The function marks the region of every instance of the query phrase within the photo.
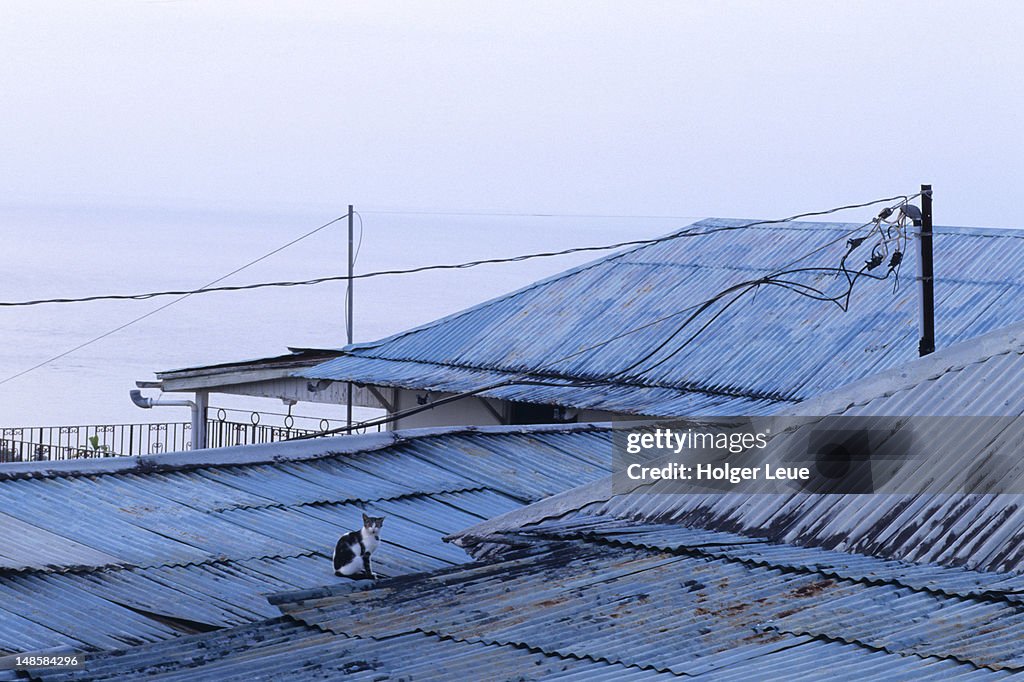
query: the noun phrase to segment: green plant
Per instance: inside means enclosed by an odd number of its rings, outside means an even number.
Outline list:
[[[95,453],[100,454],[107,454],[110,450],[108,445],[104,444],[100,446],[98,434],[88,437],[88,442],[90,447]]]

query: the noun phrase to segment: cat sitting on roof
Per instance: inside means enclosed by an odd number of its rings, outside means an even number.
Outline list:
[[[371,554],[378,548],[380,531],[385,517],[371,517],[363,513],[363,527],[359,530],[353,531],[341,536],[337,543],[333,553],[333,564],[335,576],[353,579],[377,579],[377,575],[373,573],[370,562]]]

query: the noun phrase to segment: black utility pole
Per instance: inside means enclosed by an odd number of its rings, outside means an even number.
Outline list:
[[[347,344],[351,345],[353,341],[353,277],[354,263],[353,240],[353,224],[354,209],[353,205],[348,206],[348,246],[347,293]],[[347,390],[347,434],[351,434],[353,421],[352,416],[353,384],[348,381]]]
[[[934,352],[935,348],[933,251],[932,214],[932,189],[930,184],[922,184],[921,189],[921,213],[919,247],[919,270],[921,285],[921,328],[922,334],[919,344],[919,355],[924,356]]]

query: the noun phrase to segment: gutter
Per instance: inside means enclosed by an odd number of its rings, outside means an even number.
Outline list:
[[[134,389],[130,391],[130,396],[133,403],[142,409],[149,409],[155,406],[188,406],[191,410],[191,450],[195,451],[205,449],[207,444],[206,431],[206,413],[208,405],[208,393],[196,391],[196,401],[179,399],[149,398],[142,396],[141,390]]]

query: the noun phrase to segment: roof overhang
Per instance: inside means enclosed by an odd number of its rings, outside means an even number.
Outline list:
[[[492,369],[473,368],[454,365],[373,358],[343,354],[314,367],[298,370],[296,374],[310,380],[350,381],[356,384],[454,395],[464,393],[506,401],[551,405],[644,417],[711,416],[744,414],[753,416],[771,414],[792,403],[779,397],[703,390],[699,388],[633,384],[615,381],[603,382],[550,378],[541,385],[533,380],[545,378]],[[529,379],[518,384],[517,379]]]
[[[295,378],[300,370],[312,367],[324,361],[338,356],[341,351],[333,350],[303,349],[293,349],[290,354],[244,361],[222,363],[156,372],[159,381],[141,381],[136,384],[141,388],[158,388],[168,392],[181,391],[210,390],[246,384],[291,378]]]

